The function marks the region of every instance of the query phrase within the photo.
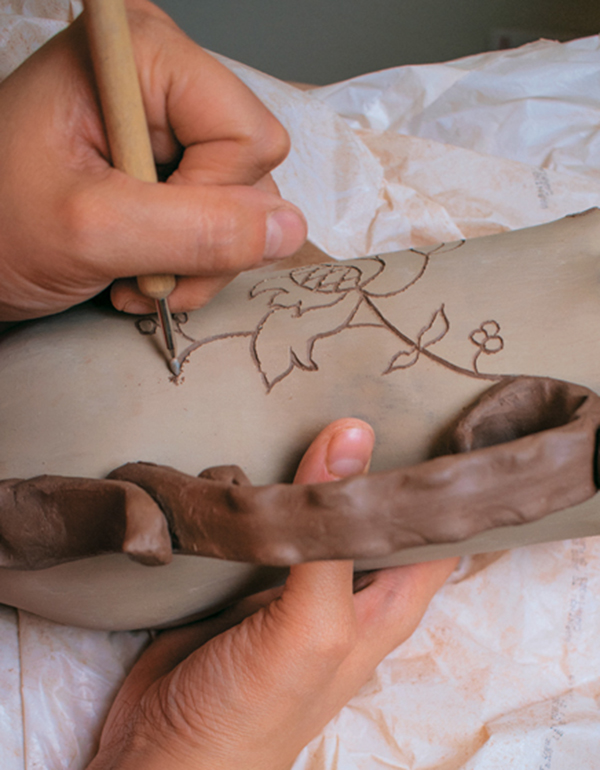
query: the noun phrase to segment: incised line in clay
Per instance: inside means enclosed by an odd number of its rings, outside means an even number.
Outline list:
[[[347,329],[366,328],[380,328],[390,332],[402,342],[402,346],[380,373],[384,375],[414,366],[422,356],[456,373],[473,378],[495,381],[502,375],[488,374],[480,371],[480,358],[498,353],[504,348],[504,341],[500,333],[500,324],[492,319],[484,321],[467,338],[477,349],[469,369],[433,352],[431,348],[443,339],[450,330],[451,324],[443,302],[433,313],[414,339],[395,326],[378,304],[378,300],[393,297],[406,292],[424,276],[431,258],[459,249],[465,241],[448,244],[443,243],[428,251],[412,248],[410,252],[420,255],[423,260],[415,275],[399,288],[379,293],[367,287],[386,270],[387,262],[380,256],[365,258],[360,264],[328,263],[292,269],[288,274],[275,274],[261,280],[250,289],[248,299],[252,301],[267,294],[266,311],[254,328],[209,336],[198,340],[187,334],[183,328],[189,319],[185,313],[174,315],[176,332],[191,342],[177,358],[181,365],[198,349],[210,343],[240,337],[248,337],[250,341],[250,356],[268,393],[295,369],[303,371],[319,371],[315,350],[317,341],[337,335]],[[319,311],[324,327],[322,331],[305,336],[302,325],[293,323],[310,311]],[[135,322],[141,334],[155,334],[157,322],[154,316],[146,316]],[[360,309],[373,317],[372,322],[362,320],[353,323]],[[281,338],[282,324],[291,322],[288,337]],[[278,319],[274,335],[269,334],[273,323],[270,319]]]

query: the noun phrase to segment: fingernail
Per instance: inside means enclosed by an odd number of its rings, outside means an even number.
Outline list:
[[[152,304],[146,303],[142,300],[134,299],[126,302],[122,308],[115,308],[126,313],[140,315],[146,315],[154,311],[154,307]]]
[[[374,572],[359,572],[355,574],[353,580],[353,592],[354,594],[358,593],[363,590],[369,586],[374,582],[375,578]]]
[[[268,215],[266,226],[266,239],[263,259],[272,260],[289,256],[299,249],[306,237],[306,224],[302,217],[295,211],[288,209],[278,209]]]
[[[329,473],[337,477],[341,478],[362,473],[369,467],[373,442],[373,434],[366,429],[358,428],[351,428],[334,434],[328,445],[326,459],[326,463]]]

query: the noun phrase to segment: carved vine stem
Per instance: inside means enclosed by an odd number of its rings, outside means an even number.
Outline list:
[[[405,343],[419,351],[419,354],[425,356],[436,363],[459,374],[463,374],[472,378],[493,381],[500,381],[505,375],[485,374],[467,369],[457,365],[431,352],[425,347],[420,345],[403,333],[388,320],[379,310],[375,304],[367,295],[363,294],[363,299],[384,326],[388,329]]]

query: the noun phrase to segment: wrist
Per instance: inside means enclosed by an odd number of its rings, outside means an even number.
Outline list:
[[[192,756],[185,758],[163,750],[155,745],[147,745],[143,748],[117,749],[102,748],[85,770],[260,770],[291,770],[294,761],[282,765],[277,761],[270,763],[263,758],[255,763],[241,752],[235,760],[230,756],[219,759],[211,758],[198,752]]]
[[[201,758],[192,764],[184,763],[174,759],[171,755],[166,755],[161,751],[141,752],[114,752],[107,750],[101,750],[87,767],[86,770],[193,770],[208,770],[208,766],[203,763]]]
[[[198,748],[188,756],[175,750],[173,739],[165,736],[163,741],[159,740],[157,736],[151,737],[146,735],[130,733],[119,741],[101,741],[97,755],[85,770],[220,770],[220,764],[209,761]],[[234,770],[229,764],[226,770]]]

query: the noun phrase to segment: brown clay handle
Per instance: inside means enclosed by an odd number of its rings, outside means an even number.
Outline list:
[[[449,435],[446,451],[454,452],[411,467],[331,483],[253,487],[240,469],[234,466],[211,469],[196,478],[162,465],[131,463],[111,473],[108,481],[47,476],[25,481],[14,479],[0,482],[0,566],[19,569],[35,569],[100,553],[125,552],[144,564],[168,563],[172,549],[180,553],[277,566],[319,559],[350,559],[382,557],[412,546],[462,541],[488,529],[534,521],[552,512],[580,503],[597,493],[597,437],[600,421],[600,398],[587,388],[547,378],[511,377],[490,389],[458,420]]]
[[[124,0],[84,0],[84,18],[113,166],[140,181],[157,182],[157,176],[133,51]],[[177,285],[173,275],[148,275],[138,277],[138,285],[143,295],[156,299],[165,299]]]
[[[135,560],[147,565],[166,564],[172,559],[171,541],[166,520],[160,508],[139,486],[126,482],[54,476],[41,476],[30,480],[10,479],[0,482],[0,567],[11,569],[30,570],[47,568],[66,562],[103,554],[126,553]]]
[[[448,450],[463,453],[441,456],[415,466],[323,484],[251,486],[239,469],[220,468],[193,478],[167,467],[141,463],[125,465],[110,474],[110,478],[131,481],[146,490],[167,514],[175,549],[182,553],[279,566],[320,559],[360,559],[385,556],[411,546],[461,541],[488,529],[534,521],[550,513],[582,502],[596,493],[596,437],[600,423],[600,398],[587,388],[547,378],[509,378],[490,389],[462,417],[452,430]]]

